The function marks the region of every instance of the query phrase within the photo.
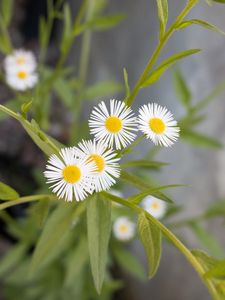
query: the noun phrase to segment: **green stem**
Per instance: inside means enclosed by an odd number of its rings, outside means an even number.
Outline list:
[[[77,94],[76,101],[76,105],[74,105],[73,115],[74,121],[71,127],[70,139],[70,143],[72,143],[77,140],[77,135],[79,128],[79,119],[80,115],[83,92],[85,87],[90,54],[91,36],[91,30],[87,30],[83,35],[81,49],[81,54],[79,68],[79,77],[80,85]],[[92,17],[95,5],[95,1],[93,0],[88,0],[87,3],[86,22],[88,22]]]
[[[176,29],[176,27],[184,18],[189,12],[191,9],[199,0],[189,0],[188,3],[165,34],[160,41],[147,64],[143,72],[135,85],[135,86],[129,97],[128,97],[126,102],[128,106],[132,105],[139,91],[144,80],[145,80],[149,73],[151,69],[155,63],[169,38]]]
[[[137,213],[139,214],[144,212],[146,216],[151,223],[158,227],[161,231],[174,245],[186,258],[193,267],[196,270],[203,282],[207,287],[211,295],[214,300],[220,300],[220,297],[218,295],[216,290],[211,281],[203,277],[205,272],[202,266],[188,248],[169,230],[160,222],[148,213],[142,208],[136,205],[135,204],[121,198],[117,197],[111,195],[106,192],[102,192],[106,199],[111,200],[115,202],[123,205],[131,209]]]
[[[52,200],[56,200],[57,198],[57,197],[53,195],[49,195],[48,194],[44,195],[35,195],[22,197],[16,200],[12,200],[5,202],[1,204],[0,205],[0,210],[6,209],[6,208],[17,205],[34,201],[50,199]]]

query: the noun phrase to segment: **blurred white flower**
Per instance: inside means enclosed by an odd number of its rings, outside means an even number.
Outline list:
[[[103,101],[97,106],[93,110],[90,117],[89,123],[90,131],[95,137],[95,139],[103,142],[109,147],[113,147],[115,144],[116,149],[120,149],[126,146],[133,141],[136,135],[133,132],[137,131],[136,117],[134,117],[132,110],[121,101],[114,100],[110,100],[110,109],[109,111]]]
[[[38,80],[38,76],[36,73],[32,72],[26,70],[21,68],[22,69],[18,69],[14,72],[12,72],[6,73],[6,81],[9,86],[14,89],[20,91],[25,91],[25,90],[33,88],[36,84]]]
[[[59,198],[63,198],[67,201],[71,201],[74,199],[77,201],[84,200],[89,194],[93,192],[94,188],[93,181],[93,177],[92,173],[95,168],[94,162],[87,162],[86,158],[82,158],[77,155],[76,151],[72,148],[65,148],[60,150],[60,159],[56,154],[51,155],[47,164],[44,174],[47,179],[47,183],[53,184],[51,186],[54,193],[56,193]]]
[[[6,57],[4,61],[4,68],[6,72],[7,73],[11,72],[15,72],[15,70],[22,69],[31,72],[35,71],[37,64],[36,59],[34,55],[31,51],[27,51],[22,49],[17,49],[19,50],[14,50],[13,53],[7,56]]]
[[[139,129],[156,145],[162,145],[166,147],[170,146],[178,139],[180,130],[177,126],[177,122],[173,119],[173,115],[165,108],[155,103],[150,103],[147,105],[143,105],[139,110],[139,118],[138,116]]]
[[[124,241],[128,241],[135,237],[136,229],[136,225],[134,222],[130,221],[128,217],[123,216],[116,219],[113,225],[113,232],[115,237],[119,240]]]
[[[152,196],[147,196],[142,200],[141,205],[144,209],[154,217],[158,219],[162,218],[165,215],[167,207],[167,204],[163,201],[159,199]]]

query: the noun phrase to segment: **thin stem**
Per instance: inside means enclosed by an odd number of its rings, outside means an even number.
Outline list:
[[[159,228],[161,231],[174,245],[186,258],[197,272],[200,276],[200,277],[207,287],[212,297],[216,300],[220,300],[216,290],[211,281],[203,277],[203,276],[205,272],[202,266],[188,248],[169,230],[160,222],[148,213],[143,209],[135,204],[121,198],[113,196],[111,198],[111,195],[105,192],[102,192],[106,199],[111,200],[115,202],[123,205],[131,209],[137,213],[140,214],[140,213],[144,213],[150,222]]]
[[[168,30],[159,42],[159,43],[156,48],[146,66],[143,72],[135,85],[135,86],[129,97],[128,97],[126,102],[128,106],[131,106],[135,99],[137,94],[139,91],[144,80],[145,80],[149,73],[151,69],[155,63],[169,38],[176,29],[176,27],[184,18],[195,4],[197,4],[198,0],[190,0],[186,6],[182,11]]]
[[[71,127],[70,141],[73,142],[77,139],[77,134],[79,127],[79,120],[82,100],[84,88],[85,88],[87,73],[89,61],[90,52],[91,38],[91,30],[87,30],[83,35],[81,49],[81,54],[79,68],[79,77],[80,85],[77,94],[76,101],[76,105],[74,105],[73,115],[74,121]],[[88,0],[87,3],[86,22],[88,22],[92,17],[93,11],[94,13],[95,1],[93,0]]]
[[[5,202],[1,204],[0,205],[0,210],[6,209],[6,208],[17,205],[34,201],[40,200],[44,200],[48,199],[55,200],[57,199],[57,197],[53,195],[49,195],[45,194],[47,195],[35,195],[22,197],[16,200],[12,200]]]

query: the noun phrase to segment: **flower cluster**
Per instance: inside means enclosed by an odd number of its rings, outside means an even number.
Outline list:
[[[28,89],[30,89],[34,87],[38,80],[38,76],[36,72],[37,63],[35,57],[31,51],[26,51],[21,49],[19,50],[15,50],[9,55],[5,58],[4,63],[4,67],[6,75],[6,81],[9,86],[14,89],[20,91],[24,91]]]
[[[118,153],[113,148],[119,150],[125,147],[134,140],[138,129],[140,130],[157,145],[171,146],[179,135],[179,128],[175,126],[178,124],[173,118],[171,113],[166,109],[155,103],[146,105],[140,108],[138,118],[135,117],[130,107],[127,107],[124,102],[111,100],[109,111],[103,101],[93,109],[89,120],[90,132],[95,136],[94,140],[83,141],[74,147],[62,149],[57,157],[56,153],[50,157],[47,165],[47,169],[44,173],[48,183],[50,183],[53,191],[59,198],[63,198],[67,201],[71,201],[74,199],[78,201],[85,199],[90,194],[108,189],[116,183],[116,179],[120,177],[120,170]]]

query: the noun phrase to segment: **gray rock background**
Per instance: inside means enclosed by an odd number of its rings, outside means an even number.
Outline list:
[[[126,0],[115,0],[110,2],[108,12],[127,12],[128,18],[115,29],[107,32],[93,34],[90,64],[89,80],[94,81],[113,78],[123,81],[122,68],[127,67],[131,88],[139,76],[156,45],[157,39],[158,24],[155,1],[145,0],[136,1]],[[216,151],[200,148],[194,148],[185,142],[178,142],[174,147],[162,151],[158,157],[163,160],[172,164],[155,177],[163,184],[178,183],[188,183],[192,187],[183,189],[176,189],[172,192],[176,203],[184,205],[183,217],[199,215],[209,204],[218,199],[225,196],[225,157],[224,150]],[[179,65],[184,73],[186,80],[192,91],[195,103],[205,96],[221,81],[225,79],[225,38],[221,35],[195,26],[183,30],[174,34],[163,53],[162,58],[183,50],[191,48],[203,48],[202,53],[186,59]],[[154,299],[161,300],[187,300],[210,299],[206,290],[197,276],[185,259],[177,250],[165,243],[163,251],[163,256],[159,271],[154,279],[147,283],[139,283],[128,277],[126,291],[123,299],[136,300]],[[172,110],[177,118],[182,117],[184,110],[176,98],[172,84],[171,72],[167,72],[157,84],[140,92],[135,103],[136,107],[143,103],[154,100]],[[225,102],[225,92],[210,104],[204,111],[208,116],[207,121],[199,127],[202,132],[216,137],[225,142],[224,124]],[[199,5],[190,13],[189,18],[198,18],[209,21],[225,30],[225,6],[217,4],[210,7],[201,0]],[[224,226],[221,221],[213,221],[208,226],[210,231],[214,233],[220,240],[225,248]],[[171,0],[169,4],[169,24],[184,6],[185,1]],[[182,230],[182,237],[190,247],[198,247],[199,245],[195,238],[186,230]],[[139,244],[134,244],[131,249],[146,263],[143,251]],[[141,157],[143,153],[143,144],[137,149],[136,156]],[[146,150],[150,147],[146,142],[144,146]]]

